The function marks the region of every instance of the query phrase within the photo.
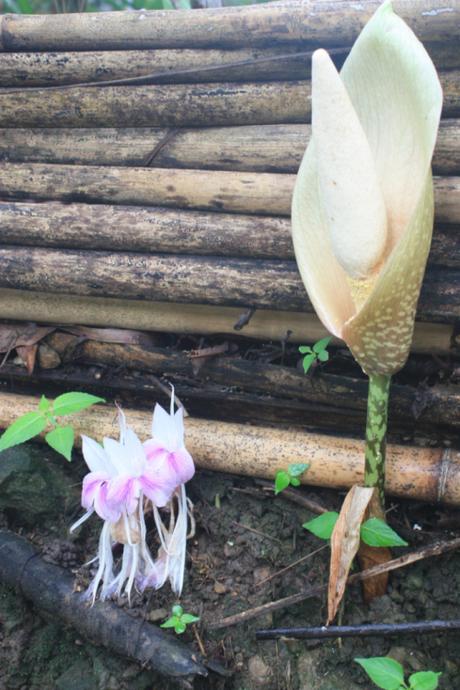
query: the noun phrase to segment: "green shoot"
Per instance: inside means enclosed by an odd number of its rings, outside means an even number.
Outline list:
[[[300,481],[299,477],[310,467],[307,463],[296,463],[294,464],[290,464],[287,470],[278,470],[275,476],[275,486],[274,491],[276,496],[285,489],[290,486],[296,487],[300,486]]]
[[[165,622],[161,624],[160,628],[174,628],[175,634],[181,634],[185,632],[187,625],[198,622],[200,620],[199,617],[184,612],[182,607],[179,605],[174,605],[172,608],[172,614]]]
[[[401,538],[385,521],[377,518],[371,518],[362,524],[360,530],[361,539],[365,544],[375,547],[389,547],[406,546],[409,544]],[[337,512],[331,511],[323,514],[303,524],[302,526],[319,538],[326,540],[330,539],[339,515]]]
[[[42,395],[36,411],[29,412],[15,420],[4,432],[0,438],[0,452],[14,446],[25,442],[42,433],[49,426],[53,428],[45,435],[45,440],[49,446],[70,461],[74,442],[74,431],[71,425],[61,425],[58,418],[80,411],[100,402],[105,402],[104,399],[90,394],[78,392],[71,392],[60,395],[52,402]]]
[[[305,346],[299,346],[299,352],[304,355],[302,364],[303,364],[304,373],[306,374],[314,363],[318,361],[323,362],[327,362],[329,359],[329,353],[327,348],[331,340],[330,335],[316,342],[313,347]]]
[[[437,690],[441,673],[437,673],[432,671],[425,671],[414,673],[408,679],[406,683],[404,679],[404,670],[401,664],[389,657],[375,657],[371,658],[356,658],[355,660],[364,670],[376,686],[382,690]]]

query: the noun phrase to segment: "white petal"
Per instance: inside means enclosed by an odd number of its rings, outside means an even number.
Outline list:
[[[352,278],[363,279],[370,275],[383,259],[387,238],[387,223],[385,205],[379,185],[369,144],[346,90],[334,65],[326,51],[318,50],[313,54],[312,69],[312,135],[315,145],[320,195],[334,253],[341,265]]]
[[[101,446],[101,445],[92,439],[82,434],[81,436],[82,440],[82,452],[86,463],[92,472],[107,472],[111,474],[112,465],[108,456],[105,451]]]
[[[110,459],[114,470],[112,475],[121,475],[128,474],[130,470],[130,465],[129,460],[123,445],[113,439],[105,437],[103,440],[104,451],[105,450]]]
[[[177,449],[180,445],[181,440],[180,435],[180,426],[176,425],[175,417],[169,414],[158,404],[156,404],[154,409],[152,427],[152,435],[155,440],[162,443],[162,444],[168,451],[172,452]]]
[[[424,188],[432,157],[442,105],[442,90],[434,67],[425,49],[405,22],[393,12],[391,2],[385,2],[376,12],[361,33],[353,47],[341,71],[341,77],[368,139],[387,210],[391,248],[395,245],[407,226],[419,202],[419,198]]]
[[[343,324],[354,315],[355,310],[345,272],[336,259],[332,247],[327,225],[322,210],[319,192],[314,140],[310,142],[297,175],[292,202],[292,237],[298,267],[309,297],[318,316],[328,331],[337,337],[341,337]]]

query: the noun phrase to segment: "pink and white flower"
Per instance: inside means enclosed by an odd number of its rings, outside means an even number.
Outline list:
[[[98,570],[86,594],[95,602],[98,592],[101,600],[113,595],[127,594],[129,599],[134,585],[141,591],[147,587],[159,588],[169,579],[174,592],[180,594],[183,584],[189,516],[193,530],[193,520],[191,503],[186,496],[184,483],[194,475],[194,463],[184,444],[183,409],[174,412],[174,394],[173,390],[170,415],[159,404],[155,407],[152,426],[153,438],[143,444],[127,424],[123,412],[119,410],[120,440],[105,438],[102,445],[83,435],[83,455],[90,471],[84,478],[82,490],[82,505],[87,511],[70,529],[76,529],[95,512],[104,522],[100,537],[97,560]],[[152,556],[146,542],[145,510],[150,502],[160,543],[156,561]],[[120,570],[115,575],[112,548],[117,543],[124,544]],[[159,511],[163,507],[169,511],[169,524],[166,528]]]

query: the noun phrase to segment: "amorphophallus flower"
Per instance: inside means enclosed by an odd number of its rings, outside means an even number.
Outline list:
[[[424,48],[404,21],[395,14],[389,0],[382,4],[361,32],[339,74],[325,50],[314,52],[312,68],[312,136],[297,176],[292,205],[292,232],[297,263],[312,304],[326,328],[347,343],[357,361],[370,378],[366,457],[366,484],[383,486],[383,470],[389,378],[404,365],[410,350],[416,307],[430,245],[433,222],[433,195],[431,163],[442,106],[442,90],[434,67]]]

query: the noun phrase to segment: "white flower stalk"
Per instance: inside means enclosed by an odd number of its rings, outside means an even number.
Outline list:
[[[345,341],[370,380],[366,442],[365,484],[378,486],[383,498],[385,444],[390,376],[404,365],[410,349],[417,303],[430,245],[433,225],[433,196],[431,164],[442,106],[442,90],[434,67],[424,48],[404,21],[393,13],[391,2],[387,0],[379,8],[358,37],[339,75],[327,53],[322,50],[314,52],[312,64],[312,136],[298,173],[292,202],[292,232],[297,264],[311,301],[319,317],[330,332]]]

